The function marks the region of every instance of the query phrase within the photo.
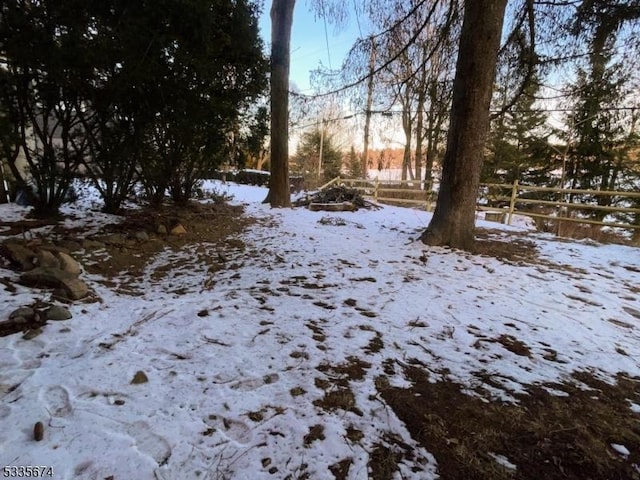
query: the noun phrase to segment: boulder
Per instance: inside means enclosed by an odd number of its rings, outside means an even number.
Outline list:
[[[57,257],[59,261],[59,265],[60,269],[75,276],[79,276],[82,271],[80,264],[73,258],[69,255],[63,252],[58,252]]]
[[[32,248],[35,250],[46,250],[54,254],[54,255],[58,253],[59,252],[69,253],[69,250],[59,245],[51,244],[42,244],[42,245],[37,248],[38,249]]]
[[[39,267],[22,274],[19,281],[24,285],[32,287],[46,287],[59,288],[64,290],[67,298],[71,300],[77,300],[86,297],[89,293],[89,287],[75,276],[62,270],[54,268]]]
[[[87,238],[82,240],[82,248],[88,250],[104,248],[105,244],[99,241]]]
[[[39,267],[52,268],[60,268],[60,262],[53,253],[47,250],[37,250],[37,264]]]
[[[38,328],[34,328],[27,331],[23,334],[22,338],[26,340],[30,340],[42,334],[43,330],[41,327],[36,327]]]
[[[147,232],[143,231],[138,231],[134,233],[134,238],[139,241],[144,242],[148,241],[149,240],[149,236]]]
[[[94,239],[104,244],[115,246],[122,246],[126,244],[126,239],[125,235],[121,234],[108,234],[110,235],[105,235],[97,237]]]
[[[45,315],[47,320],[58,321],[62,321],[71,319],[72,315],[68,308],[61,306],[57,306],[53,305],[45,311]]]
[[[173,235],[185,235],[187,232],[185,228],[182,224],[177,224],[176,226],[171,229],[170,234]]]
[[[10,313],[9,317],[10,321],[19,317],[28,320],[32,320],[35,318],[36,312],[34,308],[30,307],[21,307]]]
[[[157,233],[162,235],[167,234],[167,229],[165,225],[159,225],[157,228]]]
[[[74,252],[82,249],[83,248],[81,242],[71,239],[65,239],[58,242],[58,245],[67,252]]]
[[[36,253],[32,250],[18,243],[12,242],[5,242],[0,250],[0,253],[8,259],[12,264],[16,266],[22,271],[27,271],[35,267],[34,260],[36,257]]]

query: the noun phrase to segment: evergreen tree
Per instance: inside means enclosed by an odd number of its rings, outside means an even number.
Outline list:
[[[334,136],[326,132],[322,133],[320,129],[303,134],[296,153],[296,162],[306,177],[312,177],[317,176],[320,159],[320,147],[322,142],[322,163],[320,167],[322,174],[322,179],[327,181],[340,175],[342,166],[342,154],[335,144],[335,140]]]
[[[346,161],[346,170],[347,174],[350,178],[354,178],[358,179],[363,177],[363,163],[359,156],[357,155],[353,146],[352,145],[350,151],[347,156]]]
[[[481,177],[483,182],[502,183],[512,183],[516,180],[525,183],[538,183],[546,181],[546,176],[551,168],[548,158],[549,154],[548,139],[550,131],[546,126],[546,115],[534,108],[535,94],[539,89],[539,84],[534,81],[525,90],[523,94],[519,96],[513,107],[505,112],[492,122],[488,145],[488,154],[484,163]]]

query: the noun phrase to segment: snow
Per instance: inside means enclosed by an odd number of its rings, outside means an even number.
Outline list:
[[[232,202],[246,204],[246,214],[261,219],[240,236],[246,248],[222,250],[234,267],[211,274],[190,248],[157,256],[142,277],[127,285],[139,295],[112,292],[95,276],[83,276],[102,301],[71,306],[73,320],[49,323],[43,334],[28,342],[17,335],[0,338],[0,458],[2,465],[51,465],[57,479],[182,479],[191,478],[274,479],[306,470],[312,479],[333,479],[328,467],[350,456],[349,479],[367,479],[368,454],[387,431],[414,448],[414,458],[405,460],[396,478],[436,479],[437,464],[431,454],[412,440],[408,431],[376,394],[375,377],[385,374],[392,385],[408,385],[402,374],[384,373],[383,360],[417,360],[430,371],[432,380],[449,379],[471,387],[481,385],[487,373],[495,381],[483,387],[500,399],[515,401],[513,393],[525,393],[528,385],[564,381],[575,371],[589,371],[612,383],[619,372],[639,376],[640,338],[638,331],[638,249],[585,242],[560,242],[550,235],[527,232],[526,239],[538,246],[542,262],[536,265],[520,264],[423,244],[417,239],[432,215],[420,210],[391,207],[329,214],[301,209],[271,209],[262,203],[267,189],[208,181],[203,188],[234,196]],[[371,364],[362,379],[349,382],[359,411],[327,410],[313,404],[325,396],[315,379],[336,377],[318,366],[344,364],[355,357]],[[0,291],[0,317],[49,294],[17,286],[17,292]],[[85,211],[81,205],[65,206],[65,213],[75,217],[68,226],[87,224],[93,229],[119,218]],[[531,350],[531,356],[517,355],[494,340],[503,335],[515,337]],[[499,230],[495,237],[508,240],[525,229],[479,220],[479,226]],[[14,205],[0,205],[0,215],[5,222],[21,219],[28,210]],[[304,446],[304,437],[314,425],[324,425],[323,438]],[[45,423],[44,441],[34,443],[31,431],[36,421]],[[154,280],[152,270],[167,264],[176,265],[162,281]],[[354,443],[345,436],[347,426],[363,431],[363,440]],[[137,371],[146,373],[149,383],[130,384]],[[379,352],[366,348],[377,337],[383,342]],[[504,456],[493,457],[508,468],[516,468]],[[14,281],[18,275],[3,269],[2,275]],[[209,246],[215,256],[221,247]],[[552,350],[556,361],[545,358]]]
[[[517,470],[517,466],[511,463],[508,459],[508,458],[502,455],[496,454],[492,452],[489,452],[488,455],[495,459],[496,463],[497,463],[510,470]]]
[[[626,457],[630,455],[630,451],[623,445],[614,443],[611,443],[611,448],[618,453],[623,456]]]

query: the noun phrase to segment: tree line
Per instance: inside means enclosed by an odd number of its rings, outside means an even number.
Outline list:
[[[256,3],[246,0],[162,0],[131,2],[124,0],[6,0],[0,8],[0,148],[15,182],[28,196],[37,216],[55,215],[68,192],[73,179],[80,173],[89,177],[102,196],[105,212],[117,213],[137,182],[152,205],[159,205],[168,193],[177,203],[188,200],[204,174],[231,157],[236,161],[262,150],[267,116],[266,107],[256,107],[268,86],[268,63],[258,31]]]

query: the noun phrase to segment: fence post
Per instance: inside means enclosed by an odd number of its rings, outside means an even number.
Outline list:
[[[375,181],[374,198],[377,204],[378,199],[378,195],[379,181],[378,176],[376,176]]]
[[[515,204],[517,196],[518,188],[518,179],[515,179],[514,183],[513,184],[512,192],[510,201],[508,217],[507,224],[511,226],[512,219],[515,209]]]

